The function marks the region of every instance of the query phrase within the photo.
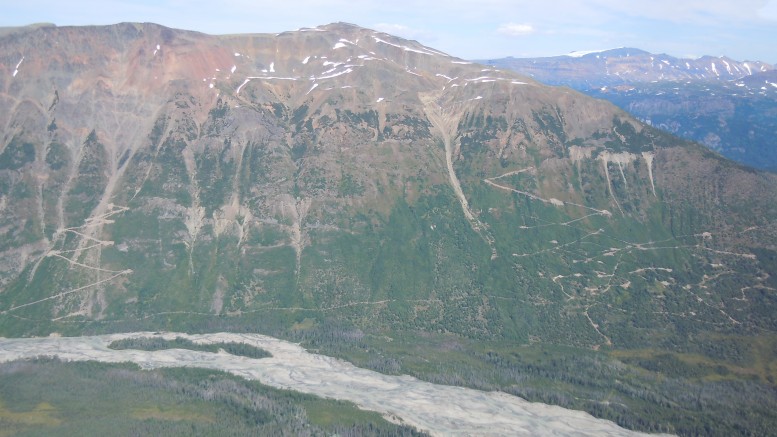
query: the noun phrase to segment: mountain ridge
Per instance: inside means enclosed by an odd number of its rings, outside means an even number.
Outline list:
[[[665,54],[655,54],[636,48],[621,47],[614,49],[574,52],[570,54],[547,57],[527,58],[517,58],[513,57],[478,61],[486,64],[522,72],[544,83],[571,86],[576,89],[585,89],[645,82],[662,81],[680,82],[690,80],[697,81],[738,80],[755,73],[774,70],[774,66],[761,61],[737,61],[725,56],[716,57],[707,55],[696,58],[679,58]]]

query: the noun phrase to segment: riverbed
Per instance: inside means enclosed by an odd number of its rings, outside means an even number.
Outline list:
[[[133,362],[146,369],[165,367],[197,367],[224,371],[271,386],[352,402],[364,409],[378,412],[388,419],[411,425],[432,435],[475,435],[479,436],[530,435],[622,436],[643,435],[620,427],[610,421],[595,418],[588,413],[529,401],[509,394],[428,383],[409,376],[392,376],[357,367],[345,361],[308,352],[297,344],[258,334],[217,333],[196,335],[177,333],[136,332],[95,336],[0,339],[0,362],[44,356],[54,356],[66,361]],[[271,353],[273,357],[256,359],[232,355],[222,351],[215,353],[178,349],[154,351],[128,350],[112,350],[107,347],[113,340],[155,336],[171,339],[181,337],[200,343],[239,342],[262,348]]]

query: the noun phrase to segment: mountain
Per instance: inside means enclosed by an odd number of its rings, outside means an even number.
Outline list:
[[[410,374],[430,381],[503,391],[531,399],[585,410],[633,429],[691,434],[767,434],[777,422],[774,390],[777,310],[777,176],[733,163],[702,147],[646,125],[607,102],[511,73],[464,61],[414,42],[344,23],[275,34],[213,36],[148,24],[125,23],[111,26],[23,28],[0,36],[0,230],[0,334],[7,336],[155,330],[259,332],[279,336],[382,372]]]
[[[681,59],[662,54],[658,55],[631,47],[597,52],[584,52],[548,58],[510,58],[482,61],[487,64],[528,75],[544,83],[569,86],[594,97],[607,99],[646,122],[678,136],[699,142],[733,160],[761,169],[777,170],[777,151],[772,134],[777,130],[777,83],[774,79],[774,66],[761,62],[739,62],[726,57],[718,58],[707,56],[696,59]]]
[[[545,83],[570,86],[576,89],[590,89],[605,86],[613,86],[656,81],[685,82],[690,81],[730,81],[772,70],[775,66],[759,61],[740,62],[726,57],[717,57],[705,56],[695,59],[673,57],[665,54],[654,54],[637,48],[619,48],[609,50],[585,52],[573,52],[567,55],[539,58],[507,58],[483,61],[489,65],[521,72]]]

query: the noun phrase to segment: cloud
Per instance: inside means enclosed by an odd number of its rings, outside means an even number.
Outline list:
[[[531,34],[535,32],[535,28],[530,24],[525,24],[508,23],[502,25],[497,29],[497,33],[509,36],[523,36]]]

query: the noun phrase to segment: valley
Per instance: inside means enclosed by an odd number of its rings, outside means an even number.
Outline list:
[[[275,34],[213,36],[146,23],[124,23],[110,26],[20,28],[0,35],[0,232],[0,335],[11,338],[44,337],[56,332],[80,346],[101,344],[97,336],[146,331],[186,332],[196,340],[213,333],[256,339],[263,335],[301,344],[325,362],[371,369],[370,378],[398,378],[503,393],[592,414],[629,430],[687,435],[734,435],[766,433],[777,423],[775,387],[777,350],[777,175],[730,161],[698,144],[672,136],[610,104],[565,87],[551,87],[516,73],[465,61],[412,41],[342,22]],[[139,354],[102,350],[105,357],[173,357],[206,362],[213,356],[169,351]],[[443,429],[416,418],[419,429]]]
[[[178,333],[129,333],[94,337],[63,337],[24,339],[0,339],[0,362],[28,359],[40,356],[57,357],[65,361],[131,362],[145,369],[164,367],[196,367],[224,371],[249,379],[256,379],[269,386],[353,402],[361,408],[379,412],[384,416],[435,435],[488,435],[521,434],[530,435],[574,432],[578,435],[640,435],[620,428],[609,422],[596,419],[584,413],[525,401],[517,397],[495,392],[485,392],[427,383],[405,376],[389,376],[357,368],[343,361],[308,353],[295,344],[260,335],[219,333],[191,336]],[[214,353],[175,349],[148,352],[135,350],[112,350],[107,347],[112,341],[142,337],[153,338],[160,335],[164,338],[184,338],[199,344],[234,342],[247,344],[267,350],[272,357],[250,360],[223,352]]]

